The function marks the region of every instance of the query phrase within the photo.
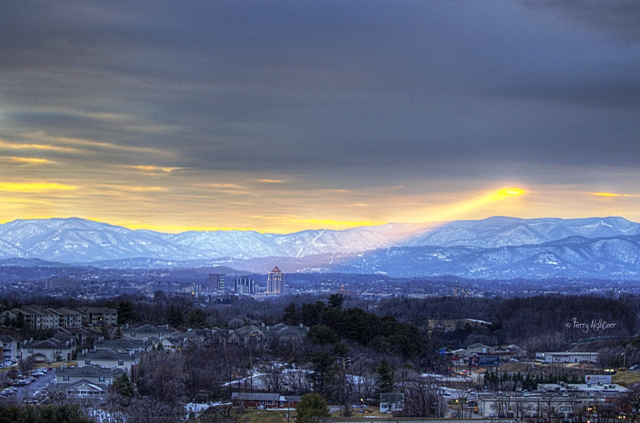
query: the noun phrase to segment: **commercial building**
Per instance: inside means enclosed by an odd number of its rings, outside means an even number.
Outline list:
[[[505,418],[523,420],[531,418],[537,419],[565,421],[570,420],[584,421],[589,420],[596,415],[612,417],[614,410],[614,404],[617,399],[629,392],[628,388],[613,384],[566,384],[562,382],[556,384],[539,384],[537,392],[485,392],[477,395],[478,414],[484,418]]]
[[[150,282],[146,284],[145,289],[145,293],[152,295],[157,291],[162,291],[166,293],[173,293],[181,291],[181,287],[179,284],[173,283],[166,281],[161,281],[159,282]]]
[[[213,292],[225,292],[225,287],[226,281],[225,274],[209,274],[208,285],[208,291]]]
[[[267,280],[266,295],[284,295],[285,291],[285,282],[284,275],[277,266],[268,274]]]
[[[256,292],[255,281],[247,276],[242,276],[235,279],[235,284],[234,289],[237,294],[244,295],[254,295]]]
[[[598,352],[545,352],[543,353],[536,353],[536,360],[545,363],[595,363],[597,360]]]

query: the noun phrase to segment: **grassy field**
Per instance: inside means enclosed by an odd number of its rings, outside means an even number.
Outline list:
[[[240,418],[240,423],[287,423],[287,410],[266,410],[246,409]],[[296,414],[295,409],[291,409],[290,420],[289,418],[290,423],[295,423],[294,417]]]
[[[623,385],[629,387],[636,383],[640,383],[640,373],[631,371],[619,371],[614,375],[612,377],[612,382],[614,383]]]

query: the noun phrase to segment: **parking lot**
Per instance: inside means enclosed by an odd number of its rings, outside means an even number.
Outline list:
[[[22,375],[13,381],[10,386],[7,386],[0,391],[0,398],[15,398],[17,401],[25,403],[38,403],[45,399],[47,395],[47,389],[55,378],[55,371],[43,368],[32,372],[29,376]]]

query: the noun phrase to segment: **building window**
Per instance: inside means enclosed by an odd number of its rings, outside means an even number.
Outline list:
[[[69,376],[63,376],[63,381],[69,381]]]
[[[32,349],[28,349],[28,353],[31,354],[33,354],[33,350]]]
[[[85,365],[90,365],[91,364],[91,360],[85,360]]]
[[[124,362],[125,361],[121,360],[119,362],[118,360],[118,365],[120,366],[124,366]]]
[[[105,378],[103,377],[99,377],[99,382],[105,382]]]

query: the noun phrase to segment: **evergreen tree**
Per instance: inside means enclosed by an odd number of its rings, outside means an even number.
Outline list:
[[[323,396],[317,393],[308,393],[310,394],[302,395],[300,403],[296,406],[297,416],[297,423],[319,423],[328,421],[330,417],[328,404]]]
[[[325,388],[325,383],[328,378],[328,375],[332,367],[335,362],[334,358],[329,355],[326,351],[317,351],[311,354],[311,360],[313,372],[314,382],[314,390],[323,393]]]
[[[119,394],[122,398],[121,405],[128,405],[133,397],[134,395],[134,389],[126,373],[122,373],[114,378],[113,383],[113,388],[117,394]]]
[[[171,304],[167,313],[167,320],[169,324],[170,325],[174,327],[180,326],[183,322],[183,316],[181,310],[177,307],[175,305]]]
[[[334,347],[333,354],[338,357],[347,357],[349,354],[349,350],[348,346],[343,343],[339,342],[334,345]]]
[[[390,393],[394,391],[395,381],[394,377],[394,373],[385,357],[384,357],[376,368],[377,377],[376,390],[376,394],[385,393]]]
[[[294,325],[298,324],[299,319],[298,314],[299,316],[298,309],[295,303],[291,303],[286,307],[285,308],[283,312],[283,322],[288,325]]]
[[[344,298],[342,294],[331,294],[328,299],[328,303],[329,307],[340,309],[341,309],[344,301]]]
[[[200,329],[204,329],[207,325],[207,316],[202,310],[198,309],[193,309],[187,316],[186,322],[189,328]]]
[[[135,310],[135,305],[130,301],[121,301],[118,305],[118,324],[122,324],[131,322],[137,320],[137,314]]]
[[[326,326],[322,325],[315,325],[317,326],[312,326],[306,336],[314,343],[321,344],[330,343],[334,343],[338,341],[338,335],[330,328]]]

